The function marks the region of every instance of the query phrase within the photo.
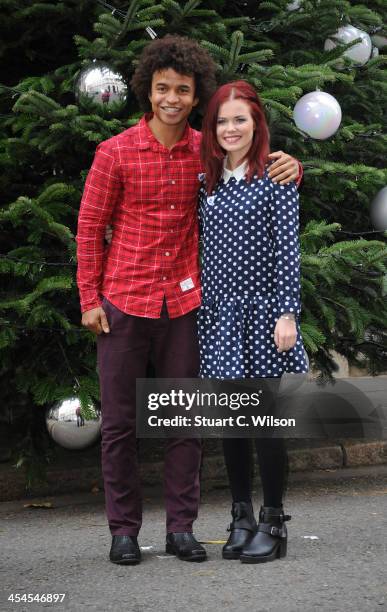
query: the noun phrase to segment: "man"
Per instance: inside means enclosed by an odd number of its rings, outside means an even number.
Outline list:
[[[205,106],[216,86],[215,65],[208,53],[195,41],[176,36],[151,41],[144,51],[130,84],[142,107],[151,107],[152,113],[144,115],[137,125],[100,144],[86,182],[79,215],[78,236],[78,282],[80,293],[83,325],[98,335],[98,359],[102,404],[102,462],[108,522],[112,536],[110,559],[113,563],[134,564],[141,560],[137,537],[143,517],[136,451],[136,415],[135,400],[136,378],[145,377],[148,360],[152,360],[157,377],[197,377],[199,365],[196,325],[196,311],[200,304],[200,284],[198,254],[197,196],[201,167],[199,154],[200,134],[188,126],[188,118],[194,106]],[[188,561],[203,561],[207,553],[192,534],[192,525],[198,514],[201,441],[194,439],[167,439],[165,458],[165,488],[167,523],[166,551]],[[279,160],[272,165],[272,176],[287,182],[299,175],[298,161],[279,151],[271,156]],[[114,226],[114,235],[109,249],[105,252],[104,243],[105,227],[111,222]]]

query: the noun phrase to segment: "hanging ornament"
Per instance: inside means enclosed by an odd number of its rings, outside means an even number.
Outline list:
[[[293,0],[293,1],[288,3],[286,7],[286,10],[290,11],[294,11],[299,9],[301,4],[300,0]]]
[[[65,448],[73,450],[79,450],[88,448],[98,440],[100,436],[101,423],[100,412],[93,403],[89,403],[85,411],[82,409],[80,401],[76,395],[57,402],[52,407],[47,410],[46,417],[46,423],[49,435],[56,443]]]
[[[122,76],[116,70],[109,66],[100,62],[93,62],[92,64],[82,69],[80,72],[75,85],[75,94],[78,102],[81,102],[83,97],[85,97],[97,104],[99,107],[113,109],[119,111],[125,106],[128,94],[128,88]]]
[[[328,93],[319,91],[314,91],[303,96],[296,104],[294,108],[293,115],[294,120],[298,128],[317,140],[323,140],[328,138],[334,134],[338,129],[340,125],[342,116],[341,107],[335,98]]]
[[[156,32],[150,27],[146,27],[145,30],[149,36],[152,40],[158,37]]]
[[[371,204],[371,220],[375,229],[383,231],[387,231],[387,185],[379,191],[373,200]]]
[[[375,47],[378,47],[376,48],[381,49],[387,46],[387,37],[382,35],[376,34],[372,36],[371,35],[371,40]]]
[[[344,44],[347,44],[361,37],[361,42],[346,50],[343,54],[346,57],[352,60],[356,66],[362,66],[370,59],[372,50],[372,44],[369,35],[365,32],[351,25],[345,25],[347,26],[340,27],[336,33],[325,41],[324,50],[328,51],[337,47],[338,41]]]

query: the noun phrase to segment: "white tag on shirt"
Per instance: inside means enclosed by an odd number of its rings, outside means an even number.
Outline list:
[[[188,278],[180,282],[180,286],[183,292],[193,288],[195,286],[191,277]]]

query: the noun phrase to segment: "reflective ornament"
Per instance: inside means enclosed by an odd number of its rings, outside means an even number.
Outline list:
[[[80,72],[75,85],[75,95],[79,103],[84,96],[101,107],[119,110],[125,105],[128,94],[128,88],[122,76],[109,66],[95,61],[93,64],[83,68]]]
[[[286,10],[290,11],[294,11],[299,9],[301,4],[300,0],[293,0],[293,1],[288,3],[286,7]]]
[[[82,410],[80,401],[78,397],[75,396],[59,401],[46,411],[46,423],[49,434],[56,443],[65,448],[73,450],[77,450],[86,449],[97,441],[100,437],[101,423],[100,411],[92,402],[88,405],[86,410]]]
[[[342,116],[341,107],[335,98],[328,93],[319,91],[314,91],[303,96],[296,104],[294,108],[293,115],[294,120],[298,128],[317,140],[323,140],[328,138],[334,134],[338,129],[340,125]]]
[[[345,45],[361,37],[361,42],[346,50],[342,55],[352,60],[357,67],[363,65],[371,58],[372,46],[371,39],[367,33],[351,25],[345,25],[347,26],[340,27],[336,33],[325,41],[324,50],[328,51],[337,47],[338,43],[335,39],[336,39]]]
[[[387,185],[379,191],[373,200],[371,204],[371,221],[376,230],[387,231]]]
[[[373,45],[379,49],[382,49],[387,46],[387,37],[382,35],[374,34],[376,35],[371,36],[371,38]]]

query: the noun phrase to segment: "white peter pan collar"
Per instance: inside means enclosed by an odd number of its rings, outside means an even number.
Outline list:
[[[223,168],[223,173],[222,177],[225,184],[229,181],[230,178],[234,177],[238,183],[242,179],[243,179],[247,172],[248,168],[248,164],[247,159],[240,165],[232,171],[226,168],[227,157],[225,158]]]

